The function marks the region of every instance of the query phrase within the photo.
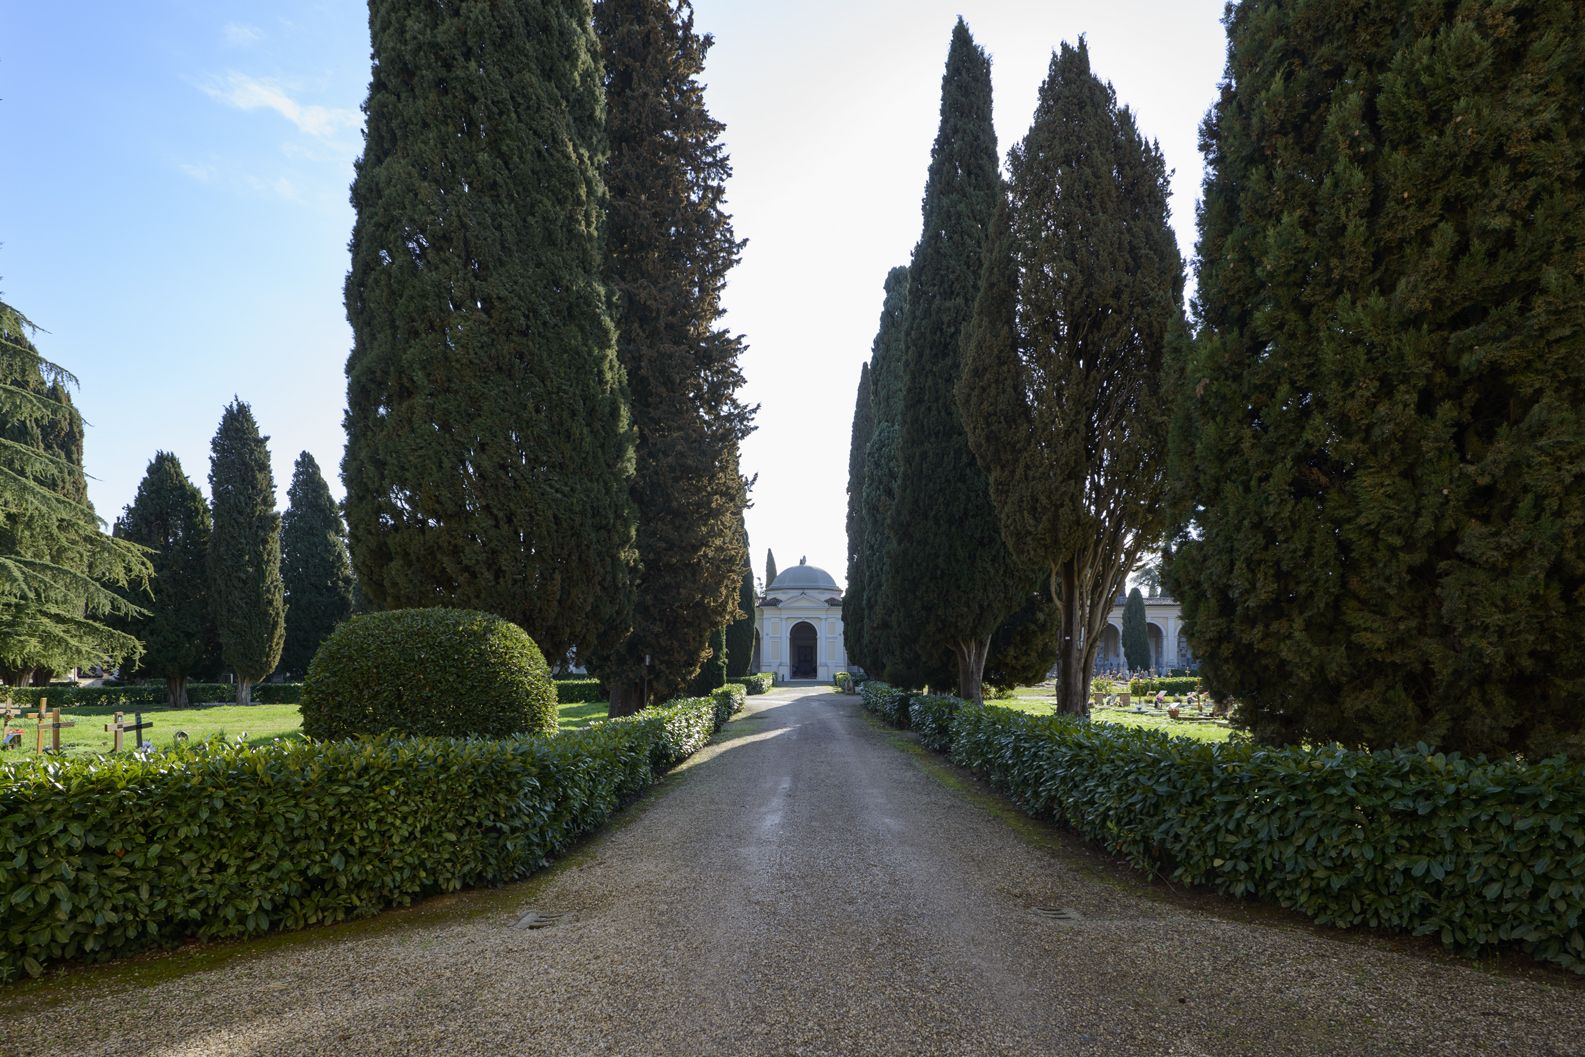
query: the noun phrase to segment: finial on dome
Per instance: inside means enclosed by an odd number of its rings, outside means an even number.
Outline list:
[[[801,565],[806,565],[807,561],[806,556],[801,556],[799,564]]]

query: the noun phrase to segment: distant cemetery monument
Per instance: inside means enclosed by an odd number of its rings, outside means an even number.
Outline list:
[[[756,670],[774,673],[777,681],[804,680],[829,681],[836,672],[848,670],[842,622],[842,590],[827,571],[800,558],[799,564],[779,572],[756,603],[756,618],[760,655]]]

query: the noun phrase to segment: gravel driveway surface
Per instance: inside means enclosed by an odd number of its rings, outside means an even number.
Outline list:
[[[1072,1054],[1177,1057],[1430,1054],[1578,1055],[1585,1052],[1585,986],[1563,974],[1526,967],[1485,970],[1411,943],[1322,932],[1285,915],[1147,885],[1049,829],[1020,821],[908,741],[871,723],[853,698],[796,687],[750,699],[749,709],[644,803],[553,871],[518,886],[441,898],[372,921],[88,969],[0,996],[0,1055],[522,1055]],[[547,928],[516,927],[530,911],[551,918]]]

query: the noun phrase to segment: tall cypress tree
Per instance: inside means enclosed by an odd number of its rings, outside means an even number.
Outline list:
[[[857,573],[849,579],[843,610],[846,637],[848,620],[856,620],[853,641],[860,651],[849,655],[870,675],[879,678],[886,673],[888,654],[896,654],[890,639],[891,615],[880,607],[897,473],[896,438],[901,411],[904,325],[907,310],[909,270],[901,265],[890,270],[884,282],[884,300],[869,365],[871,427],[863,459],[860,518],[863,530],[859,548]]]
[[[143,654],[130,671],[166,680],[168,705],[177,708],[188,706],[186,683],[204,660],[212,638],[207,558],[211,533],[211,514],[201,492],[187,477],[176,455],[161,450],[151,459],[134,499],[114,525],[115,536],[148,549],[154,575],[145,592],[133,592],[134,600],[144,600],[148,615],[122,624],[143,643]]]
[[[864,554],[868,529],[865,523],[863,501],[866,454],[873,431],[873,423],[869,366],[867,362],[861,366],[850,437],[846,516],[847,562],[846,575],[848,587],[843,599],[843,624],[845,651],[850,665],[862,668],[865,654],[863,600]]]
[[[739,615],[728,627],[726,640],[727,662],[726,678],[730,681],[749,674],[752,666],[754,641],[756,630],[756,597],[752,564],[749,554],[746,528],[740,515],[740,531],[743,541],[743,554],[737,604]]]
[[[1585,751],[1585,653],[1578,645],[1585,600],[1585,196],[1585,25],[1577,3],[1354,5],[1343,20],[1304,5],[1248,0],[1229,10],[1227,81],[1203,133],[1208,162],[1198,252],[1200,341],[1179,375],[1175,465],[1184,469],[1185,525],[1168,570],[1208,687],[1235,697],[1258,738],[1378,746],[1422,742],[1471,753]]]
[[[281,523],[281,567],[286,607],[286,626],[280,668],[297,677],[302,677],[319,646],[335,627],[352,613],[353,583],[340,511],[314,457],[306,450],[298,456],[288,494],[288,506]]]
[[[923,232],[910,265],[895,503],[889,517],[889,544],[880,602],[925,659],[949,651],[956,663],[958,693],[978,702],[989,641],[1000,622],[1022,604],[1026,584],[1002,540],[985,476],[970,449],[956,405],[955,387],[962,370],[962,334],[972,315],[987,229],[1002,190],[991,110],[990,62],[960,17],[954,28],[942,85],[940,117],[923,204]]]
[[[777,568],[773,553],[770,549],[767,549],[765,572],[765,587],[768,589],[774,581],[777,575]]]
[[[251,704],[251,687],[274,671],[279,661],[284,639],[285,607],[281,568],[280,517],[275,508],[276,496],[266,437],[262,436],[249,406],[236,398],[225,410],[212,444],[210,484],[214,516],[207,563],[212,613],[224,661],[236,677],[238,705]]]
[[[1125,603],[1122,621],[1121,642],[1125,663],[1130,671],[1143,671],[1151,668],[1151,655],[1146,608],[1143,595],[1136,586],[1130,592]]]
[[[136,656],[142,648],[137,639],[103,620],[136,617],[145,612],[127,600],[125,588],[145,580],[153,570],[136,546],[107,536],[87,499],[82,463],[83,427],[67,388],[76,382],[68,372],[40,356],[31,336],[37,328],[17,310],[0,300],[0,472],[0,676],[22,685],[70,668]]]
[[[348,362],[347,448],[343,465],[350,545],[361,587],[378,607],[457,605],[491,611],[524,626],[554,665],[575,649],[593,655],[627,635],[630,608],[632,435],[602,269],[604,110],[599,58],[589,0],[525,0],[508,4],[436,4],[420,0],[370,0],[372,65],[364,149],[352,188],[355,221],[345,299],[355,341]]]
[[[637,519],[638,578],[631,632],[615,649],[599,657],[597,668],[609,692],[611,715],[632,713],[652,699],[664,700],[684,690],[707,656],[719,667],[727,658],[717,639],[737,608],[744,543],[739,527],[747,488],[738,468],[738,444],[751,428],[752,410],[740,401],[742,339],[721,327],[721,291],[742,250],[724,206],[724,188],[732,169],[720,141],[724,126],[709,115],[700,78],[713,39],[696,32],[690,0],[598,0],[593,11],[604,58],[609,153],[603,171],[609,194],[606,275],[616,296],[619,356],[627,374],[637,444],[632,496]]]
[[[1090,674],[1109,612],[1130,571],[1165,528],[1162,506],[1166,417],[1160,388],[1168,343],[1183,339],[1182,265],[1168,221],[1166,166],[1158,148],[1143,138],[1112,89],[1093,75],[1084,41],[1054,54],[1028,136],[1009,153],[1009,195],[997,210],[958,395],[971,443],[988,476],[1005,539],[1017,555],[1047,573],[1060,618],[1058,707],[1067,713],[1086,714]]]

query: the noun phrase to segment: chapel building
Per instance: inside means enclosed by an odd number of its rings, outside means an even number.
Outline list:
[[[842,614],[842,590],[828,572],[801,559],[799,564],[780,571],[756,604],[759,661],[756,670],[773,673],[778,683],[799,680],[830,681],[836,672],[847,670]]]

